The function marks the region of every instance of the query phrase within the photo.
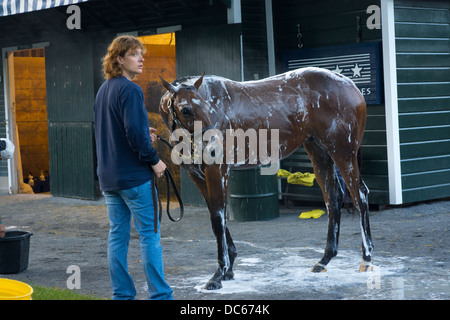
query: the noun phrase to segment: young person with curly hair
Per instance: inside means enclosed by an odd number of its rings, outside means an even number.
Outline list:
[[[138,38],[131,36],[119,36],[111,43],[103,60],[103,72],[106,80],[99,89],[94,103],[96,148],[98,161],[97,171],[101,190],[104,194],[110,221],[110,229],[108,241],[108,261],[113,292],[112,299],[135,299],[136,291],[133,280],[128,271],[127,255],[132,216],[139,235],[139,241],[141,249],[142,261],[151,299],[172,299],[172,290],[164,278],[163,262],[159,228],[155,234],[154,227],[154,214],[151,184],[152,170],[158,178],[163,175],[166,165],[159,159],[156,149],[151,145],[156,136],[150,132],[147,114],[144,104],[144,95],[140,86],[130,80],[142,72],[144,60],[143,55],[145,48]]]

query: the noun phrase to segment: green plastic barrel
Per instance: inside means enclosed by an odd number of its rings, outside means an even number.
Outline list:
[[[252,168],[232,171],[229,180],[228,199],[227,212],[228,210],[230,220],[242,222],[247,221],[259,221],[270,220],[279,217],[278,184],[276,175],[260,175],[260,168]]]

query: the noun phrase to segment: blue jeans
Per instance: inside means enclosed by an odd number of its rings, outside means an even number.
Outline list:
[[[127,257],[131,226],[131,217],[133,217],[136,229],[139,234],[139,241],[141,249],[141,254],[144,272],[147,282],[150,296],[149,299],[172,300],[172,290],[169,285],[165,282],[163,265],[162,250],[160,243],[160,237],[159,226],[157,234],[154,231],[154,212],[151,185],[151,180],[142,185],[132,188],[123,190],[103,192],[106,202],[110,224],[110,229],[108,243],[108,261],[110,274],[111,284],[113,291],[112,300],[120,300],[135,299],[136,291],[133,280],[128,271],[128,266]]]

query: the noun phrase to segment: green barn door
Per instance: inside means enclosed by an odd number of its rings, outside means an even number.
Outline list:
[[[94,86],[92,47],[90,41],[74,42],[52,42],[46,50],[47,102],[50,163],[50,175],[51,195],[58,196],[91,199],[96,199],[95,153],[93,116]]]
[[[234,80],[241,81],[241,42],[240,40],[241,28],[240,24],[234,24],[197,29],[190,29],[176,32],[176,70],[177,78],[200,75],[204,72],[207,75],[216,75],[225,77]],[[200,193],[194,184],[190,179],[186,171],[182,169],[180,177],[181,183],[181,192],[184,203],[188,205],[204,205],[204,201]]]
[[[394,3],[398,92],[399,131],[400,145],[403,202],[407,203],[450,197],[450,3],[446,1],[416,1],[396,0]]]

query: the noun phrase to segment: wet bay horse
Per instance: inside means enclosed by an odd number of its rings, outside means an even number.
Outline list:
[[[362,141],[366,118],[366,106],[364,98],[353,82],[344,76],[319,68],[304,68],[256,81],[238,82],[215,76],[190,77],[177,80],[170,83],[160,78],[167,91],[160,100],[160,112],[162,119],[171,133],[177,129],[183,129],[194,135],[194,121],[201,121],[203,128],[213,128],[222,132],[224,138],[226,129],[278,129],[279,160],[289,156],[303,144],[312,162],[316,179],[322,191],[328,214],[328,226],[327,241],[323,257],[310,271],[315,272],[323,272],[327,264],[337,253],[343,192],[335,168],[338,168],[349,192],[355,209],[359,213],[362,233],[362,260],[359,271],[365,271],[370,268],[373,246],[370,233],[368,207],[368,190],[360,175],[357,156]],[[237,254],[236,249],[226,223],[226,205],[228,182],[230,170],[251,166],[247,161],[243,163],[195,163],[181,164],[185,169],[202,194],[209,210],[213,231],[217,240],[218,260],[217,270],[207,284],[206,289],[217,289],[222,287],[221,281],[234,278],[233,263]],[[268,137],[267,145],[272,143]]]

